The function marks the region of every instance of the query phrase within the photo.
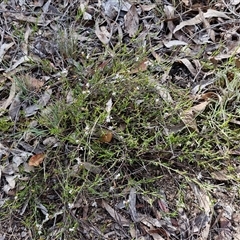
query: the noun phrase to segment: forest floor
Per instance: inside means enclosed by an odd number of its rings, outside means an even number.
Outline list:
[[[117,0],[69,0],[55,1],[5,0],[0,2],[0,199],[0,240],[25,239],[45,240],[50,239],[100,239],[173,240],[212,239],[221,240],[240,239],[240,92],[240,0],[193,1],[141,0],[137,1]]]

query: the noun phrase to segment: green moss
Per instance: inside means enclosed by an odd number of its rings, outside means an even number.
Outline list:
[[[14,124],[8,117],[1,117],[0,120],[0,131],[4,132],[9,130]]]

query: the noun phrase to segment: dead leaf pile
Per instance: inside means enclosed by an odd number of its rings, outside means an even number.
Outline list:
[[[4,160],[5,158],[5,164],[0,164],[0,177],[1,183],[3,187],[3,191],[9,196],[15,196],[17,190],[20,186],[20,185],[16,183],[20,180],[26,181],[28,179],[24,178],[23,177],[21,173],[20,175],[20,171],[19,168],[23,166],[25,172],[28,172],[34,170],[30,168],[29,169],[27,162],[28,158],[32,155],[32,153],[25,151],[20,150],[18,149],[14,149],[14,150],[4,146],[4,145],[0,144],[0,153]],[[2,198],[1,201],[6,201],[7,199]],[[12,158],[12,160],[11,161],[8,159]]]

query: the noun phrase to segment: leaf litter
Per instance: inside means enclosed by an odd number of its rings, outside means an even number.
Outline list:
[[[39,196],[35,206],[43,216],[38,218],[38,236],[48,229],[54,229],[46,239],[56,238],[59,233],[66,237],[58,224],[68,213],[74,223],[67,234],[74,232],[74,227],[78,228],[78,236],[71,239],[91,239],[101,237],[105,239],[225,239],[238,238],[240,222],[237,218],[239,196],[237,190],[240,179],[234,176],[238,164],[236,159],[230,156],[239,156],[238,141],[232,136],[226,139],[227,132],[220,130],[214,134],[215,146],[208,146],[207,151],[213,151],[219,155],[213,155],[221,164],[211,166],[208,171],[199,167],[206,159],[191,147],[195,144],[187,141],[187,146],[194,161],[188,164],[184,155],[184,143],[174,144],[173,140],[168,148],[164,147],[173,136],[184,134],[184,124],[189,133],[202,138],[197,144],[197,151],[205,140],[204,134],[209,130],[209,126],[204,125],[203,121],[214,108],[226,106],[235,113],[223,116],[232,127],[239,126],[239,116],[237,112],[239,97],[231,94],[239,90],[239,85],[234,81],[225,89],[217,83],[226,76],[217,76],[216,71],[230,67],[224,64],[235,59],[234,64],[238,69],[239,39],[239,22],[237,18],[239,1],[217,2],[213,5],[202,2],[198,5],[189,1],[183,1],[178,4],[163,2],[154,3],[143,1],[136,3],[125,1],[106,1],[102,2],[66,1],[58,5],[51,1],[36,1],[30,5],[23,1],[15,1],[14,8],[9,0],[0,4],[2,26],[9,26],[8,31],[2,30],[0,53],[1,72],[3,76],[1,83],[1,120],[7,116],[14,122],[14,129],[2,134],[0,146],[1,207],[11,198],[19,195],[26,187],[22,182],[34,180],[35,168],[53,173],[45,193]],[[109,86],[115,83],[117,91],[119,82],[126,85],[125,90],[132,102],[139,107],[147,108],[146,103],[149,99],[131,99],[133,92],[149,91],[149,96],[154,92],[161,97],[150,104],[154,110],[162,101],[178,113],[173,122],[146,122],[139,128],[150,129],[159,134],[154,143],[163,147],[159,153],[153,146],[149,152],[136,152],[136,148],[139,144],[131,134],[131,130],[120,116],[119,122],[115,122],[116,106],[116,96],[106,91],[103,106],[98,109],[94,100],[90,100],[91,111],[105,112],[99,128],[104,130],[97,140],[92,140],[90,135],[86,145],[82,144],[81,134],[77,133],[74,145],[64,134],[64,148],[56,133],[64,128],[62,120],[53,123],[58,127],[52,130],[50,136],[39,134],[47,130],[37,122],[32,125],[28,122],[37,118],[39,113],[51,116],[51,121],[55,120],[55,111],[47,112],[54,102],[60,99],[69,105],[62,117],[69,121],[71,115],[78,115],[70,107],[78,104],[75,89],[79,86],[93,98],[100,98],[94,91],[96,86],[88,87],[91,78],[101,70],[103,78],[109,68],[114,68],[117,55],[115,50],[124,43],[130,53],[134,49],[133,54],[141,54],[136,50],[141,47],[149,52],[148,56],[138,61],[136,67],[129,61],[131,79],[126,79],[125,69],[121,71],[123,78],[106,76]],[[68,194],[79,203],[66,210],[67,201],[56,197],[62,194],[54,185],[59,177],[49,169],[56,168],[57,161],[44,162],[45,151],[54,152],[54,159],[61,155],[65,169],[71,170],[73,174],[69,174],[73,179],[84,175],[84,183],[101,175],[99,186],[103,183],[111,195],[103,198],[90,183],[89,192],[99,194],[94,200],[84,189],[81,196],[73,189],[69,189]],[[128,145],[125,140],[131,135],[132,153],[125,151],[124,156],[117,152],[117,161],[104,167],[94,153],[99,149],[86,148],[94,141],[102,148],[113,148],[119,143],[124,150]],[[71,44],[59,46],[55,42],[62,28],[68,28],[67,21],[71,21],[78,44],[71,49]],[[129,90],[126,82],[151,71],[155,74],[147,77],[153,87],[150,91],[137,86]],[[26,232],[20,222],[10,230],[5,222],[0,230],[3,237],[17,227],[16,238],[23,239]],[[151,176],[158,176],[154,184],[156,192],[151,195],[150,184],[139,181]],[[83,129],[87,129],[95,119],[87,119],[85,124],[80,118],[74,125],[75,129],[83,125]],[[165,139],[158,128],[171,125],[173,131],[168,132]],[[158,109],[158,115],[170,120],[173,113]],[[175,96],[177,91],[187,99],[187,105],[179,106],[180,98]],[[51,214],[47,204],[57,198],[57,207]],[[134,162],[128,166],[125,159],[131,158],[132,154],[139,160],[139,166]],[[74,79],[73,84],[69,79],[67,96],[62,91],[66,78]],[[21,217],[25,217],[30,201],[28,200],[21,212]],[[126,105],[127,115],[135,111],[133,104]],[[228,149],[223,148],[219,142],[222,137],[228,144]],[[15,81],[22,77],[26,92]],[[70,162],[68,157],[78,151],[79,157],[73,156],[75,163]],[[74,68],[80,69],[79,76],[71,75]],[[83,106],[77,106],[78,112],[88,112]],[[204,188],[206,182],[212,188],[208,194]],[[27,130],[23,131],[23,121],[28,121]],[[132,184],[135,175],[140,183]],[[11,135],[17,131],[18,135],[11,139]],[[158,160],[151,165],[156,154]],[[68,174],[60,176],[67,180]],[[70,40],[70,36],[66,36],[64,41]],[[73,131],[70,125],[65,129]],[[232,79],[239,78],[236,73]],[[143,162],[142,155],[148,160]],[[18,13],[13,9],[22,9]],[[33,227],[27,231],[34,232]],[[134,115],[140,116],[137,110]],[[186,172],[190,174],[191,182]],[[60,154],[58,148],[63,149]]]

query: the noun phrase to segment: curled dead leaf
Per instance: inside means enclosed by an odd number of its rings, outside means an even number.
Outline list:
[[[104,132],[101,136],[99,140],[101,140],[99,141],[103,143],[107,143],[111,142],[111,141],[113,137],[113,133],[110,131],[106,131],[108,132]]]
[[[202,94],[200,97],[200,99],[202,99],[206,101],[211,100],[209,99],[215,100],[219,99],[219,96],[214,92],[209,92]]]
[[[193,76],[194,76],[198,73],[197,72],[195,68],[192,64],[187,58],[185,58],[177,60],[184,64]]]
[[[43,161],[45,157],[45,154],[44,153],[40,153],[40,154],[33,155],[30,159],[28,165],[30,166],[34,166],[36,167],[40,165]]]
[[[201,103],[192,107],[188,110],[184,111],[180,114],[180,117],[184,124],[191,129],[196,130],[194,131],[199,132],[196,121],[195,119],[196,115],[205,110],[206,107],[209,103],[209,101],[205,101]]]
[[[111,34],[112,35],[107,29],[105,26],[102,26],[100,27],[98,22],[96,22],[95,27],[95,34],[96,34],[98,38],[102,43],[107,45],[109,42],[111,38]]]
[[[133,4],[127,13],[124,18],[125,20],[125,24],[126,32],[128,33],[130,37],[132,37],[137,33],[139,25],[139,19],[136,7]]]

